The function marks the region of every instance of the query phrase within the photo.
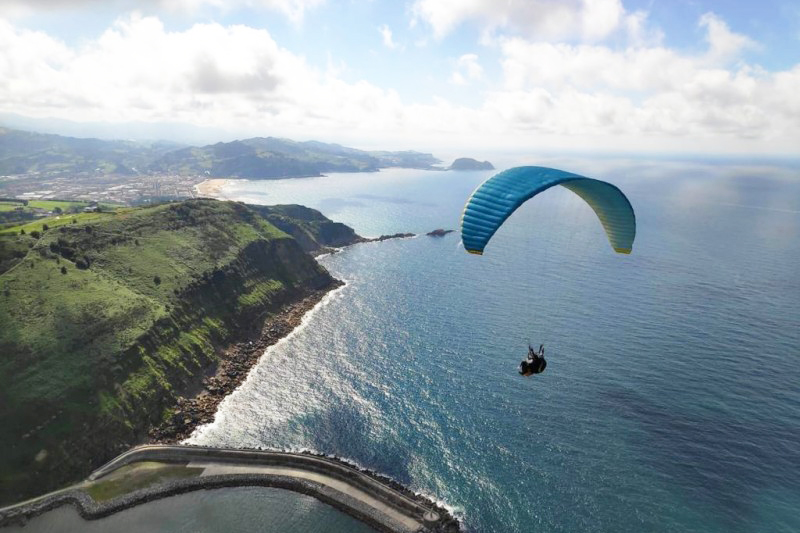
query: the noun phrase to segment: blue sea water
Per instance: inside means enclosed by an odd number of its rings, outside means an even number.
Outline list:
[[[613,254],[591,209],[566,189],[554,188],[522,206],[496,235],[481,258],[463,252],[457,232],[440,239],[425,236],[353,246],[320,261],[347,285],[331,294],[291,336],[268,350],[242,387],[223,402],[215,422],[196,431],[191,443],[312,450],[345,458],[388,475],[451,506],[469,531],[800,532],[800,168],[796,162],[692,161],[551,158],[534,162],[612,181],[626,192],[637,213],[638,232],[632,256]],[[225,189],[227,197],[254,203],[303,203],[369,236],[404,231],[423,233],[436,228],[457,229],[462,205],[474,187],[493,173],[393,170],[372,174],[343,174],[297,180],[234,182]],[[526,380],[515,372],[529,342],[545,344],[549,365],[545,374]]]

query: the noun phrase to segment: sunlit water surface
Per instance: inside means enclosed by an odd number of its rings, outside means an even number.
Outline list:
[[[613,254],[591,209],[565,188],[552,189],[524,205],[497,234],[482,257],[466,254],[456,234],[357,245],[321,260],[346,286],[331,295],[291,337],[269,349],[243,386],[223,403],[215,422],[195,433],[191,443],[312,450],[342,457],[389,475],[419,491],[443,499],[473,531],[746,532],[800,532],[800,174],[797,164],[592,160],[536,161],[615,182],[626,192],[637,212],[638,233],[632,256]],[[229,197],[253,203],[302,203],[350,225],[363,235],[458,228],[460,212],[471,190],[492,172],[389,171],[281,181],[235,182],[225,190]],[[550,366],[545,374],[528,380],[515,373],[529,341],[545,344]]]
[[[471,256],[460,247],[458,234],[361,244],[322,259],[322,264],[348,285],[330,294],[291,336],[269,349],[244,384],[224,401],[214,423],[197,430],[190,443],[316,451],[344,458],[388,475],[449,505],[472,532],[800,532],[800,180],[797,164],[686,161],[538,160],[530,163],[550,165],[612,181],[625,191],[637,211],[638,233],[632,256],[613,254],[591,209],[566,189],[553,188],[522,207],[495,236],[483,257]],[[461,208],[472,189],[493,173],[392,170],[373,174],[343,174],[297,180],[234,182],[224,190],[228,197],[254,203],[302,203],[367,235],[458,227]],[[528,341],[545,344],[549,362],[546,373],[529,380],[515,373]],[[261,493],[239,492],[234,504],[269,521],[275,506],[263,506]],[[331,509],[297,496],[306,518],[326,524]],[[284,531],[356,531],[350,525],[323,527],[282,524]],[[154,504],[128,511],[155,525],[147,510]],[[221,510],[221,519],[241,523],[242,515]],[[188,496],[213,507],[210,496]]]

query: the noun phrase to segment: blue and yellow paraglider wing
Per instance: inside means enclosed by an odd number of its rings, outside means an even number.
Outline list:
[[[590,205],[600,220],[615,252],[630,254],[635,236],[635,216],[632,206],[623,193],[612,184],[552,168],[528,166],[509,169],[490,178],[477,188],[467,202],[462,217],[462,241],[466,250],[474,254],[481,254],[493,235],[511,214],[528,199],[555,185],[562,185],[579,196]]]
[[[611,245],[617,253],[630,254],[635,236],[636,228],[634,211],[630,203],[623,193],[615,186],[602,181],[586,178],[562,182],[562,186],[574,192],[590,205],[598,217],[605,231]]]

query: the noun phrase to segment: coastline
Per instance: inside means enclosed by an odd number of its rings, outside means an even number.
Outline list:
[[[352,497],[349,490],[332,490],[319,483],[303,479],[304,474],[292,477],[264,472],[237,473],[234,466],[231,474],[205,475],[199,478],[176,479],[144,488],[106,502],[97,502],[85,492],[86,485],[105,475],[111,464],[125,465],[127,456],[145,453],[156,446],[165,446],[169,453],[188,458],[198,454],[238,454],[246,456],[277,456],[283,458],[276,465],[285,467],[310,463],[329,465],[322,470],[316,467],[304,468],[309,472],[346,472],[332,476],[384,502],[400,502],[399,508],[426,510],[416,518],[426,525],[418,531],[457,533],[463,525],[443,503],[427,495],[416,492],[386,475],[363,467],[344,458],[306,451],[298,453],[257,449],[220,449],[182,443],[200,426],[212,422],[221,401],[240,386],[268,348],[285,338],[306,322],[310,313],[332,293],[346,284],[336,278],[328,287],[308,291],[298,299],[266,319],[258,338],[234,344],[222,353],[215,374],[204,378],[201,391],[192,398],[180,398],[171,419],[149,430],[149,443],[134,447],[93,472],[86,481],[2,509],[0,513],[0,527],[12,524],[22,525],[32,518],[62,505],[72,505],[85,520],[94,520],[158,499],[193,491],[231,487],[254,486],[282,488],[311,496],[383,532],[394,533],[409,531],[398,522],[388,519],[374,506]],[[165,460],[157,448],[151,460]],[[386,499],[385,490],[394,491],[397,496]],[[358,481],[358,476],[370,481]]]
[[[257,341],[245,340],[235,344],[223,352],[215,375],[203,378],[201,391],[192,398],[180,397],[170,420],[150,429],[147,444],[178,445],[194,447],[199,445],[184,442],[200,427],[213,422],[220,403],[241,385],[268,348],[287,337],[305,322],[306,318],[327,296],[346,285],[343,281],[334,278],[334,283],[323,289],[313,291],[302,299],[286,307],[265,321]],[[345,458],[304,450],[299,454],[324,459],[355,470],[423,505],[437,510],[449,525],[449,531],[460,531],[463,525],[443,503],[428,495],[416,492],[384,474],[371,470]],[[315,259],[338,252],[354,244],[418,237],[413,233],[398,233],[371,238],[364,238],[343,247],[324,247],[310,253]],[[210,198],[225,200],[222,190],[230,180],[224,179],[209,179],[196,186],[197,190]],[[427,235],[440,236],[435,230]]]
[[[201,391],[191,398],[179,397],[170,419],[150,429],[148,443],[153,444],[176,444],[189,438],[198,427],[213,422],[219,405],[222,400],[242,384],[253,367],[260,359],[268,347],[275,344],[287,336],[296,328],[302,324],[304,317],[320,303],[326,295],[345,285],[341,280],[336,280],[327,287],[308,292],[304,297],[284,307],[276,313],[268,317],[262,326],[259,336],[254,340],[244,340],[234,344],[222,352],[214,374],[203,378]]]
[[[214,198],[221,198],[221,191],[228,182],[228,179],[219,179],[215,178],[213,179],[208,179],[194,186],[195,192],[197,197]]]
[[[185,442],[199,427],[213,422],[220,403],[240,386],[268,348],[287,337],[297,328],[303,325],[307,316],[329,295],[347,284],[337,279],[329,287],[313,291],[302,299],[286,307],[265,321],[258,340],[237,342],[223,353],[215,374],[204,378],[202,382],[203,388],[198,394],[190,398],[180,397],[171,419],[150,430],[147,445],[177,445],[198,448],[203,447]],[[340,457],[322,454],[305,450],[299,456],[315,457],[339,464],[362,474],[398,492],[416,503],[437,511],[450,531],[456,532],[461,530],[461,524],[442,503],[424,494],[416,492],[387,476]],[[355,514],[327,499],[320,499],[363,521],[364,515]],[[295,491],[317,496],[313,493],[287,487]],[[212,485],[203,485],[199,488],[212,488]],[[389,238],[395,238],[406,235],[401,234]],[[386,239],[374,239],[371,241],[380,241]],[[116,511],[103,513],[104,516]],[[367,520],[372,526],[376,524]]]

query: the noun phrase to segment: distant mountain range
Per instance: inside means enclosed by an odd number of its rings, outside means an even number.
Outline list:
[[[430,154],[411,151],[366,151],[314,141],[300,142],[273,137],[248,139],[197,147],[161,141],[149,143],[130,141],[86,139],[0,128],[0,175],[30,174],[55,175],[66,173],[92,173],[128,175],[149,174],[201,175],[224,178],[271,179],[291,177],[316,176],[326,172],[367,172],[389,167],[428,169],[441,162]]]

